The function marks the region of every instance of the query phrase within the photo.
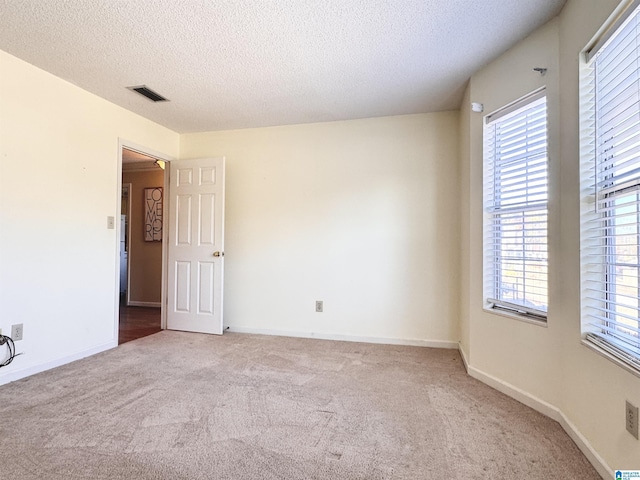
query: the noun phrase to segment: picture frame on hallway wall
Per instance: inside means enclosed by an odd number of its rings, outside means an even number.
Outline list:
[[[161,187],[144,188],[144,240],[147,242],[158,242],[162,241],[163,197],[163,188]]]

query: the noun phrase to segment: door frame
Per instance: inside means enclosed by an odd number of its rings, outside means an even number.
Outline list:
[[[130,230],[131,213],[132,209],[131,203],[132,185],[131,183],[121,184],[121,193],[125,185],[127,185],[129,190],[128,207],[126,214],[127,218],[127,223],[129,226],[129,235],[126,236],[125,247],[127,252],[130,252],[130,243],[131,239]],[[129,306],[130,300],[130,262],[127,257],[126,280],[126,305]],[[121,238],[121,233],[122,232],[118,231],[118,237]],[[121,257],[122,252],[117,252]],[[118,211],[122,210],[121,205]]]
[[[123,171],[122,154],[123,148],[143,154],[168,163],[177,159],[162,152],[154,150],[126,139],[118,137],[117,173],[116,208],[119,217],[122,206],[121,204],[122,188],[122,177]],[[163,227],[169,222],[168,209],[163,208],[162,260],[161,299],[161,329],[166,329],[167,280],[168,242],[168,229]],[[120,277],[120,220],[115,222],[116,230],[115,240],[116,244],[115,287],[115,299],[114,338],[117,344],[119,337]],[[168,188],[170,184],[169,177],[169,171],[165,168],[164,181],[164,192],[168,192]]]

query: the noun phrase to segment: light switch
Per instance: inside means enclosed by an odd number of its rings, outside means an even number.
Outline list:
[[[107,219],[107,228],[110,229],[114,229],[115,227],[115,217],[113,216],[108,216]]]

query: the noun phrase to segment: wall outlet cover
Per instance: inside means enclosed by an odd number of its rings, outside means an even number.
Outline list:
[[[626,406],[625,419],[626,427],[627,431],[633,435],[637,440],[639,437],[639,421],[638,417],[639,413],[639,409],[628,401],[626,401]]]
[[[11,333],[11,337],[14,341],[18,341],[22,340],[23,336],[23,324],[14,324],[16,325],[12,325]]]

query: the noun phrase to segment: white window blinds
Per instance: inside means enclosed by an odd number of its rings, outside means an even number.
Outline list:
[[[547,283],[548,254],[547,249],[547,200],[548,178],[547,137],[547,113],[545,92],[541,91],[486,118],[484,134],[485,250],[485,292],[490,306],[545,320],[548,302]]]
[[[583,307],[587,316],[586,327],[587,338],[628,363],[640,369],[640,120],[640,19],[637,8],[592,56],[591,75],[588,86],[592,91],[591,112],[595,121],[595,141],[589,176],[595,196],[595,211],[583,215],[583,221],[589,228],[583,228],[583,272]]]

